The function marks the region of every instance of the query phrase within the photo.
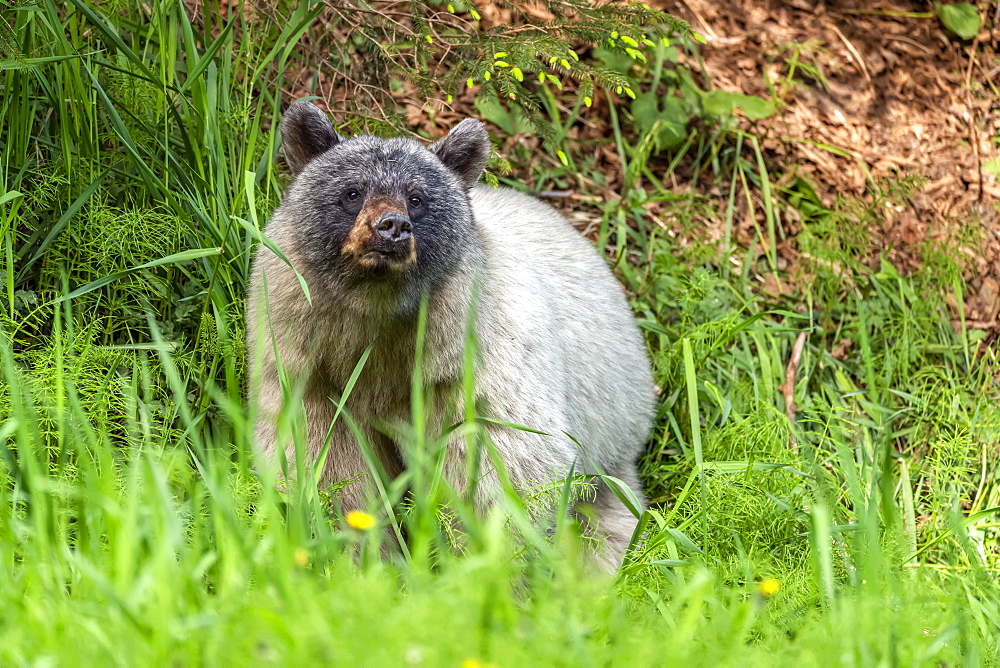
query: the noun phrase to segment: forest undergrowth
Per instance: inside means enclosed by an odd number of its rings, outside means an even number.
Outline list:
[[[473,4],[428,5],[401,23],[410,33],[389,32],[377,21],[349,30],[342,17],[368,5],[281,2],[264,10],[224,11],[217,4],[159,0],[146,3],[41,0],[4,9],[0,69],[0,228],[2,232],[0,426],[0,657],[6,663],[326,663],[376,665],[671,665],[698,664],[994,665],[1000,639],[997,449],[1000,433],[997,350],[964,320],[965,256],[986,234],[975,219],[956,238],[925,242],[918,271],[901,274],[867,233],[888,207],[903,207],[920,186],[919,174],[869,183],[867,194],[824,203],[792,165],[773,164],[739,118],[766,118],[783,100],[720,93],[680,65],[678,55],[697,58],[698,38],[682,24],[644,8],[565,18],[588,26],[520,44],[515,28],[479,30]],[[388,485],[382,500],[409,539],[403,554],[380,555],[384,527],[356,515],[342,531],[333,519],[337,489],[282,483],[253,457],[245,399],[244,298],[252,251],[287,179],[275,120],[289,103],[287,73],[329,67],[363,73],[370,61],[384,101],[409,87],[433,96],[427,114],[470,92],[498,140],[534,131],[543,151],[516,145],[490,164],[494,179],[574,207],[627,290],[648,342],[661,398],[656,427],[640,464],[650,503],[622,569],[612,577],[590,572],[577,525],[561,520],[551,532],[533,526],[530,507],[514,490],[485,518],[430,489],[433,466]],[[440,45],[462,44],[472,65],[435,93],[429,77]],[[368,110],[337,122],[381,132],[407,132],[405,116]],[[574,129],[598,115],[609,119],[613,132],[599,147],[578,139]],[[321,50],[323,30],[355,35],[335,56]],[[804,258],[792,274],[777,254],[786,244]],[[722,238],[706,238],[700,220],[726,220]],[[756,231],[748,241],[733,233],[735,221],[750,216]],[[620,170],[611,176],[601,166],[601,150],[614,151]],[[564,502],[579,480],[570,480],[547,494]],[[389,62],[393,53],[414,66],[411,79]],[[699,187],[670,187],[679,171]],[[439,440],[412,445],[431,454]]]

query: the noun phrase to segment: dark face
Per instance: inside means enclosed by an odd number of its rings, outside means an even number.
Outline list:
[[[479,122],[466,120],[444,139],[427,147],[407,138],[384,139],[364,136],[344,140],[335,133],[324,115],[313,104],[295,103],[286,114],[282,128],[286,158],[297,178],[286,194],[282,208],[297,220],[298,248],[311,273],[343,286],[387,292],[423,292],[440,283],[457,265],[470,245],[476,242],[467,190],[477,181],[489,152],[488,138]]]
[[[454,266],[471,230],[471,212],[466,191],[435,155],[415,142],[404,139],[383,140],[370,137],[358,137],[343,141],[309,163],[298,177],[287,198],[294,211],[309,213],[300,217],[299,237],[304,257],[317,272],[330,272],[352,283],[373,281],[426,280],[445,273]]]

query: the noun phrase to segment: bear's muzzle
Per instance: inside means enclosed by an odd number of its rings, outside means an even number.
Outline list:
[[[370,198],[365,201],[342,247],[342,254],[360,268],[379,274],[408,269],[416,262],[416,247],[412,224],[401,201],[378,198]]]

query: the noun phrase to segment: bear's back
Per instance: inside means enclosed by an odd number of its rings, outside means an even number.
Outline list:
[[[611,467],[627,453],[633,456],[640,450],[650,430],[654,409],[653,385],[646,349],[623,290],[598,251],[550,206],[536,199],[507,188],[476,187],[470,194],[474,215],[486,262],[479,313],[479,343],[493,368],[506,369],[497,379],[497,391],[502,392],[502,383],[528,382],[535,378],[549,390],[548,395],[539,398],[540,421],[559,420],[567,432],[602,455],[599,466]],[[527,425],[552,430],[553,425]]]

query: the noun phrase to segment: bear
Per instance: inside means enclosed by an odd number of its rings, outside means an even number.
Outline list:
[[[404,444],[381,425],[411,419],[411,394],[421,310],[425,308],[421,370],[423,385],[439,398],[427,423],[440,430],[459,413],[470,327],[474,333],[474,399],[496,458],[479,460],[472,505],[485,512],[496,500],[501,478],[494,461],[498,458],[510,483],[519,491],[562,480],[570,473],[604,473],[629,485],[641,505],[645,502],[636,464],[653,426],[657,401],[648,352],[623,290],[600,253],[551,206],[513,189],[478,184],[492,149],[483,123],[466,117],[443,138],[427,145],[411,138],[341,137],[321,109],[303,100],[288,107],[280,127],[284,157],[294,177],[262,233],[284,255],[261,243],[253,260],[247,306],[248,349],[252,355],[249,397],[255,408],[254,442],[266,460],[296,456],[293,439],[278,443],[277,417],[288,408],[281,377],[301,384],[295,399],[305,414],[305,452],[311,465],[323,451],[321,482],[351,481],[339,492],[343,510],[361,508],[370,489],[369,465],[346,419],[334,415],[361,357],[369,354],[343,406],[388,477],[400,475],[406,464]],[[599,558],[610,571],[620,564],[638,520],[600,477],[596,483],[587,513],[580,512],[587,532],[600,538]],[[442,471],[457,491],[470,486],[465,441],[457,436],[448,442]]]

